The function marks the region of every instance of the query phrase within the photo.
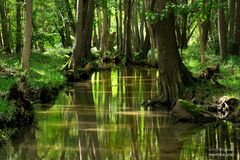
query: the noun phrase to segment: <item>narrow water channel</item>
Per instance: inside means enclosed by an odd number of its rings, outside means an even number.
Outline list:
[[[145,100],[157,96],[158,92],[158,72],[153,69],[138,69],[114,69],[110,71],[106,71],[94,73],[90,81],[70,84],[60,94],[54,105],[40,105],[43,109],[38,109],[36,117],[36,125],[13,138],[9,141],[0,147],[0,160],[6,160],[10,159],[19,160],[31,160],[35,159],[44,160],[137,160],[176,160],[180,159],[184,160],[193,159],[239,159],[240,145],[240,129],[238,124],[232,124],[227,122],[199,125],[188,123],[170,123],[170,113],[162,111],[146,111],[141,107],[141,103]]]

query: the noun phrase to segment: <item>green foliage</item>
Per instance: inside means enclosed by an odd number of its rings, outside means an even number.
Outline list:
[[[147,57],[149,64],[151,64],[152,58],[152,53],[153,55],[154,54],[155,62],[158,62],[158,50],[156,49],[154,49],[154,53],[153,53],[151,52],[153,51],[149,50]]]
[[[0,130],[0,144],[4,142],[5,142],[10,139],[10,138],[16,131],[16,129],[2,129],[4,130]]]
[[[8,92],[12,85],[16,82],[16,78],[14,77],[6,77],[0,76],[0,81],[1,83],[0,88],[0,92]]]
[[[232,96],[240,98],[239,87],[240,89],[240,57],[238,56],[230,56],[226,59],[225,60],[221,60],[220,56],[215,54],[215,51],[211,49],[213,48],[208,48],[206,51],[206,57],[207,61],[205,64],[201,64],[200,59],[200,55],[199,50],[200,46],[198,44],[194,43],[187,49],[183,51],[182,57],[184,62],[189,70],[196,76],[198,77],[207,67],[210,67],[218,63],[220,64],[220,75],[217,80],[223,85],[226,87],[224,88],[220,88],[212,84],[215,84],[213,83],[208,83],[198,84],[195,89],[195,91],[197,87],[198,92],[209,93],[210,97],[215,97],[213,96],[220,97],[225,95],[228,96]]]
[[[148,11],[146,12],[145,13],[145,19],[152,24],[153,24],[157,23],[157,19],[158,21],[159,14],[154,12]]]
[[[4,99],[0,99],[0,121],[4,120],[5,121],[9,121],[13,119],[15,114],[15,110],[14,108],[5,97]]]
[[[221,4],[220,4],[217,2],[207,1],[203,2],[203,0],[196,0],[196,1],[189,3],[183,3],[177,4],[170,2],[172,3],[167,3],[165,7],[162,11],[160,15],[161,19],[163,19],[169,16],[169,13],[173,12],[178,16],[185,15],[195,16],[199,17],[202,21],[206,20],[207,16],[207,15],[211,13],[211,10],[216,10],[220,8],[227,8],[227,0],[225,3]]]
[[[43,53],[41,53],[35,52],[31,54],[30,61],[31,69],[28,74],[28,84],[33,87],[36,88],[40,88],[44,86],[57,86],[61,85],[65,83],[65,78],[63,74],[61,71],[62,66],[66,63],[69,58],[70,57],[66,54],[70,52],[70,50],[68,49],[53,49]],[[3,67],[12,69],[14,68],[18,69],[19,73],[21,70],[20,59],[21,59],[20,55],[18,55],[8,58],[4,55],[1,55],[1,61],[3,65]],[[16,79],[16,77],[6,77],[0,76],[0,80],[3,85],[0,85],[0,91],[8,91],[13,84],[15,83]]]
[[[69,57],[66,55],[71,51],[67,49],[54,49],[48,51],[44,53],[36,53],[32,54],[32,56],[30,60],[31,64],[31,69],[28,75],[28,82],[32,87],[36,88],[40,88],[46,86],[50,87],[54,86],[58,86],[64,84],[66,80],[65,79],[64,75],[60,71],[63,65],[65,64]]]
[[[240,77],[240,57],[238,56],[230,56],[222,63],[221,72],[223,75],[221,79],[220,80],[221,83],[228,87],[230,91],[229,91],[227,95],[230,96],[234,96],[239,98],[240,96],[239,90],[240,86],[240,81],[239,83]]]

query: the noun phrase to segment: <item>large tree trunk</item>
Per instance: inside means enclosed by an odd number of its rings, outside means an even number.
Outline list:
[[[240,1],[238,0],[234,3],[236,3],[235,10],[236,8],[235,19],[235,27],[234,34],[235,50],[234,48],[235,52],[234,54],[239,54],[240,48],[240,19],[239,21],[240,17]]]
[[[149,32],[147,28],[148,27],[144,27],[146,28],[146,34],[144,42],[142,48],[143,46],[142,51],[142,56],[140,56],[144,59],[147,58],[148,51],[151,49],[150,36]]]
[[[133,28],[132,26],[134,33],[133,31],[134,38],[133,43],[134,41],[134,48],[136,52],[139,52],[140,50],[140,37],[139,33],[138,20],[138,8],[137,3],[138,3],[137,1],[133,1],[133,13],[132,11],[133,17],[132,15],[133,19],[132,24]]]
[[[235,0],[230,0],[229,9],[229,30],[228,34],[229,38],[231,38],[233,40],[234,27],[235,23]]]
[[[103,23],[101,41],[101,52],[103,53],[108,50],[108,40],[109,34],[108,21],[109,23],[108,8],[107,3],[105,3],[103,9]]]
[[[94,27],[93,34],[93,46],[97,48],[99,50],[100,49],[99,45],[100,47],[97,33],[96,27]]]
[[[205,63],[206,61],[205,52],[208,39],[208,35],[210,28],[210,18],[208,15],[208,18],[204,21],[202,21],[199,17],[198,20],[197,24],[198,22],[199,33],[200,47],[201,63]]]
[[[116,43],[117,47],[117,51],[118,53],[120,49],[120,45],[119,30],[119,23],[118,8],[117,2],[118,3],[116,0],[115,5],[115,12],[114,10],[115,14],[116,26],[116,38],[117,40],[116,41],[117,45]]]
[[[222,7],[218,9],[218,28],[219,40],[220,54],[223,60],[227,55],[227,31],[225,19],[224,8]],[[217,1],[221,4],[223,4],[224,0],[219,0]]]
[[[125,0],[125,26],[124,24],[125,30],[125,54],[127,55],[126,60],[127,63],[132,63],[133,61],[132,48],[131,35],[132,37],[131,24],[132,18],[131,20],[132,14],[131,15],[132,11],[132,0]]]
[[[151,23],[150,25],[150,22],[146,22],[147,24],[148,30],[150,37],[151,51],[151,63],[149,63],[153,66],[155,66],[155,52],[156,44],[154,34],[155,36],[154,31],[154,27]]]
[[[150,38],[151,50],[151,54],[152,54],[151,58],[151,62],[152,66],[155,66],[155,50],[156,46],[155,37],[154,38],[155,34],[155,28],[156,28],[154,24],[152,24],[148,21],[146,21],[146,24]],[[150,3],[146,6],[146,9],[152,12],[154,11],[155,5],[156,4],[156,0],[152,0],[148,2]]]
[[[73,67],[74,71],[77,71],[77,69],[80,65],[80,59],[81,55],[83,55],[82,51],[83,43],[83,0],[77,0],[77,4],[76,21],[76,30],[75,39],[75,43],[73,51]]]
[[[175,22],[176,28],[176,33],[177,43],[179,47],[181,50],[181,51],[186,48],[187,48],[187,43],[188,43],[187,39],[188,27],[188,13],[185,13],[180,16],[182,17],[176,18],[176,24]],[[188,0],[178,0],[180,1],[176,1],[180,4],[188,4]]]
[[[124,43],[123,42],[123,27],[122,29],[123,24],[122,11],[122,0],[119,0],[119,36],[120,48],[120,52],[123,52],[124,48],[123,50],[124,46],[123,48],[124,44],[123,46]]]
[[[10,34],[8,26],[9,22],[8,24],[7,14],[6,7],[5,2],[6,4],[5,0],[1,0],[3,1],[0,1],[0,14],[1,18],[2,34],[3,42],[4,50],[7,54],[11,54],[10,38]]]
[[[192,79],[191,73],[189,72],[182,62],[182,61],[178,52],[178,48],[176,40],[175,29],[175,22],[174,15],[171,11],[168,16],[167,16],[162,19],[159,18],[158,21],[156,25],[156,37],[157,45],[159,56],[160,85],[160,89],[161,93],[160,96],[160,100],[163,104],[167,104],[170,107],[178,100],[182,87],[191,83]],[[165,8],[167,0],[157,0],[156,7],[156,12],[161,13],[161,11]]]
[[[98,33],[99,47],[98,51],[99,49],[100,51],[101,43],[101,32],[102,28],[101,21],[101,14],[99,6],[96,8],[96,12],[98,19],[97,23],[98,29],[97,27],[98,31],[97,29]]]
[[[83,36],[85,44],[84,47],[84,51],[85,55],[83,56],[87,57],[90,54],[92,45],[92,39],[93,27],[94,11],[94,5],[95,1],[93,0],[89,0],[88,2],[88,6],[87,13],[86,17],[88,17],[86,21],[85,22]]]
[[[229,3],[229,13],[228,20],[229,18],[228,25],[229,26],[228,29],[229,27],[228,32],[228,39],[230,40],[229,42],[230,46],[229,47],[230,51],[229,49],[229,54],[234,54],[235,50],[234,49],[234,35],[235,19],[235,0],[230,0]]]
[[[210,30],[210,23],[211,9],[209,12],[205,13],[206,19],[203,20],[199,17],[198,16],[197,23],[199,31],[200,48],[200,51],[201,63],[205,63],[206,61],[205,52],[208,39],[208,34]],[[209,0],[204,0],[202,6],[206,11],[207,6],[206,5],[207,2],[208,4]]]
[[[86,64],[81,64],[81,58],[86,58],[86,57],[90,52],[91,48],[91,44],[93,27],[94,7],[94,0],[92,0],[84,1],[84,4],[83,1],[84,0],[78,0],[77,3],[77,11],[76,15],[77,19],[76,27],[75,44],[73,51],[73,67],[74,71],[77,71],[78,67]]]
[[[16,0],[16,46],[15,50],[17,54],[20,54],[21,53],[22,45],[22,33],[21,18],[21,12],[22,0]]]
[[[141,7],[142,10],[140,16],[140,46],[141,52],[144,44],[144,31],[145,17],[145,5],[144,0],[142,2],[142,9]]]
[[[21,62],[22,60],[22,65],[23,69],[28,70],[29,70],[30,66],[29,65],[29,59],[31,51],[31,44],[32,28],[32,0],[26,0],[26,20],[24,32],[24,44],[22,56]]]

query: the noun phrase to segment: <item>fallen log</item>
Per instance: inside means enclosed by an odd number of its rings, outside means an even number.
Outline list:
[[[194,104],[191,102],[185,100],[179,99],[172,111],[171,110],[171,115],[176,118],[177,121],[181,121],[196,122],[206,122],[215,121],[217,117],[216,117],[209,112],[208,111],[207,109],[199,105]]]
[[[240,102],[237,98],[233,97],[224,96],[219,99],[219,100],[217,104],[205,105],[201,105],[193,104],[192,102],[180,99],[178,101],[175,106],[171,112],[171,115],[178,121],[199,122],[210,122],[218,120],[227,120],[236,122],[240,122],[240,105],[239,107]]]

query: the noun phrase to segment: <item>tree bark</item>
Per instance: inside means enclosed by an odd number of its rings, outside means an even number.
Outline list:
[[[197,23],[198,23],[199,33],[200,47],[201,63],[205,63],[206,61],[205,52],[208,39],[208,35],[210,28],[210,15],[208,15],[206,20],[202,21],[199,17]]]
[[[93,37],[93,46],[97,48],[99,50],[100,49],[99,45],[100,47],[97,33],[96,27],[94,27],[93,34],[94,34]]]
[[[120,48],[120,40],[119,35],[120,37],[119,32],[119,23],[118,8],[117,2],[118,3],[116,0],[115,9],[115,13],[116,27],[116,33],[117,45],[116,43],[117,47],[117,52],[119,52]]]
[[[21,12],[22,0],[16,0],[16,46],[15,50],[17,54],[20,54],[22,49],[22,33],[21,18]]]
[[[155,66],[155,52],[156,44],[154,34],[155,36],[154,31],[154,27],[151,23],[150,25],[150,22],[146,22],[147,24],[148,30],[150,37],[151,51],[151,63],[149,63],[153,66]]]
[[[119,0],[119,36],[120,40],[119,38],[120,46],[120,51],[121,53],[124,49],[123,50],[124,46],[123,48],[124,45],[123,40],[123,27],[122,29],[123,24],[121,23],[123,23],[122,12],[122,0]]]
[[[101,50],[102,54],[106,51],[108,50],[108,45],[107,43],[109,42],[107,42],[109,35],[108,20],[109,22],[108,9],[107,3],[108,2],[104,3],[103,10],[103,25],[102,29],[101,44]]]
[[[233,50],[235,50],[233,54],[237,54],[238,56],[240,49],[240,20],[239,22],[240,16],[240,1],[238,0],[236,0],[235,5],[236,3],[235,10],[236,8],[235,12],[236,10],[235,15],[235,23],[234,38],[234,42],[235,44],[234,43],[235,49]]]
[[[82,66],[80,65],[84,66],[86,64],[81,63],[81,58],[86,58],[87,56],[90,52],[91,48],[91,44],[93,27],[94,7],[94,0],[82,1],[84,0],[78,0],[77,3],[77,11],[76,15],[77,19],[76,27],[75,44],[73,51],[73,67],[74,71],[77,71],[78,67]]]
[[[135,48],[134,46],[136,52],[139,52],[140,50],[140,37],[139,33],[138,18],[138,10],[137,6],[138,8],[137,3],[138,3],[137,1],[133,1],[133,9],[132,16],[133,14],[132,18],[133,16],[133,21],[132,21],[134,33],[133,36],[134,34],[134,40],[135,44],[134,42],[135,46],[134,44]]]
[[[3,1],[0,1],[0,12],[1,20],[2,32],[3,44],[4,48],[4,52],[8,53],[6,54],[11,54],[10,36],[8,24],[10,23],[8,23],[7,14],[6,7],[5,2],[6,4],[5,0],[1,0]]]
[[[223,60],[227,55],[227,31],[225,19],[224,8],[222,7],[218,9],[218,26],[219,40],[220,54]],[[217,1],[221,4],[223,4],[224,0],[219,0]]]
[[[100,49],[101,45],[100,47],[101,43],[101,32],[102,28],[101,21],[101,14],[99,6],[96,8],[96,9],[98,20],[97,25],[98,23],[98,32],[99,46],[99,51]]]
[[[126,60],[127,63],[131,63],[133,62],[132,47],[131,37],[132,35],[131,26],[132,16],[131,12],[132,14],[132,0],[125,0],[125,26],[124,24],[125,28],[125,54],[127,55]]]
[[[144,40],[144,31],[145,17],[145,7],[144,0],[142,2],[142,9],[141,7],[142,10],[140,16],[140,48],[142,49],[143,48]]]
[[[140,56],[144,59],[147,58],[148,51],[151,49],[150,36],[149,32],[147,28],[148,27],[144,27],[146,28],[146,34],[145,39],[143,45],[142,52],[142,56]]]
[[[160,101],[170,107],[177,101],[180,95],[182,87],[186,86],[191,84],[192,78],[191,73],[187,69],[183,63],[178,52],[178,48],[176,40],[175,29],[175,21],[173,12],[170,12],[168,16],[167,16],[162,19],[159,18],[156,27],[156,38],[159,57],[160,85]],[[166,6],[167,0],[157,0],[156,7],[156,12],[161,13]]]
[[[88,6],[87,15],[84,17],[88,17],[85,23],[84,28],[83,36],[85,44],[84,47],[84,56],[86,57],[90,54],[92,45],[92,39],[93,27],[94,11],[94,6],[95,0],[89,0],[88,2]]]
[[[83,38],[82,40],[83,36],[83,0],[77,0],[77,4],[76,21],[76,30],[75,39],[75,43],[73,51],[73,67],[74,71],[77,71],[77,69],[80,65],[80,59],[81,55],[83,55],[82,51],[83,43]]]
[[[232,38],[230,39],[234,40],[233,36],[234,34],[233,35],[234,31],[234,27],[235,23],[234,25],[235,21],[235,0],[230,0],[229,9],[229,13],[230,11],[229,16],[229,30],[228,34],[229,38]]]
[[[29,60],[30,55],[31,51],[31,44],[32,28],[32,0],[26,0],[26,20],[24,32],[24,44],[22,56],[21,62],[22,60],[22,65],[23,69],[28,70],[30,69]]]
[[[3,46],[2,39],[1,30],[0,32],[0,48],[1,50]]]

